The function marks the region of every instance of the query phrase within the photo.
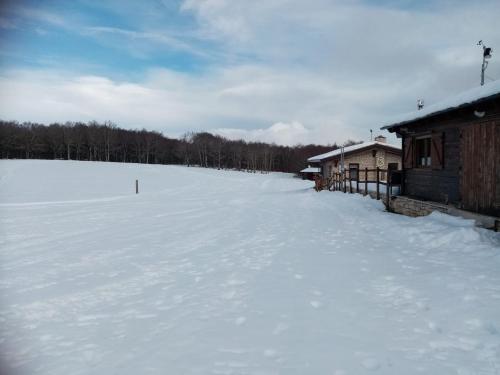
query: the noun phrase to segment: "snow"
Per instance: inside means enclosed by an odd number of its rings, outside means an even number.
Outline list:
[[[320,173],[320,168],[311,167],[307,167],[300,171],[302,173]]]
[[[473,103],[485,98],[495,95],[500,94],[500,80],[496,80],[496,81],[488,83],[483,86],[479,86],[446,99],[438,103],[424,107],[423,109],[395,117],[382,127],[380,129],[386,129],[430,116],[449,110]]]
[[[346,147],[344,147],[344,154],[354,151],[375,146],[383,146],[391,148],[398,151],[401,151],[401,147],[389,144],[384,142],[374,141],[366,142]],[[308,158],[308,162],[321,162],[322,160],[341,155],[341,149],[337,149],[323,154],[318,155]]]
[[[356,190],[356,181],[347,181],[346,184],[346,191],[350,191],[352,185],[352,191],[355,192]],[[375,183],[370,182],[366,184],[367,186],[367,190],[370,192],[376,192],[377,188],[377,184]],[[381,194],[385,194],[388,189],[388,188],[387,184],[380,183],[379,186],[379,193]],[[400,193],[400,187],[398,186],[392,186],[391,196],[398,196]],[[359,187],[360,191],[363,191],[365,187],[365,183],[362,181],[359,182]]]
[[[381,202],[359,195],[313,190],[313,183],[284,174],[261,174],[168,166],[60,161],[2,161],[0,167],[0,373],[12,374],[445,374],[498,374],[500,367],[500,234],[474,227],[471,221],[436,213],[416,219],[385,212]],[[141,194],[135,195],[135,179],[139,179]]]

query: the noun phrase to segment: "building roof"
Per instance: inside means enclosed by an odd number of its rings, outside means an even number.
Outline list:
[[[374,141],[366,142],[350,146],[344,148],[344,154],[351,153],[357,151],[362,150],[376,146],[379,146],[387,148],[392,149],[397,152],[401,152],[401,147],[382,142]],[[335,150],[308,158],[308,162],[319,162],[323,160],[335,157],[341,155],[341,148]]]
[[[300,171],[302,173],[320,173],[320,168],[314,167],[308,167]]]
[[[500,80],[498,80],[469,90],[435,104],[427,106],[422,109],[396,117],[396,118],[381,127],[381,129],[389,129],[422,119],[440,114],[459,108],[478,103],[495,96],[500,97]]]

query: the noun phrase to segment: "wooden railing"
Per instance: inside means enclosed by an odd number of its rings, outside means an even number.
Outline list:
[[[345,193],[358,193],[362,192],[365,196],[369,193],[368,184],[376,184],[375,189],[376,199],[379,200],[381,195],[380,190],[381,185],[386,187],[386,191],[385,195],[388,202],[393,193],[393,187],[397,186],[401,187],[402,176],[400,171],[389,169],[385,169],[377,168],[373,169],[365,168],[366,169],[346,170],[343,172],[334,173],[330,178],[322,179],[319,185],[317,181],[317,191],[320,184],[323,189],[327,189],[331,191],[341,191]],[[352,173],[354,171],[357,173]]]

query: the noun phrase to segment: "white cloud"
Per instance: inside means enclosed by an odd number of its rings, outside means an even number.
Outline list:
[[[239,134],[247,140],[257,140],[288,144],[316,142],[331,143],[349,138],[359,138],[361,133],[344,120],[350,118],[342,108],[351,106],[362,97],[354,92],[331,88],[307,72],[279,72],[256,66],[238,67],[213,70],[203,76],[194,77],[190,75],[167,70],[152,70],[145,80],[139,83],[114,81],[106,77],[88,76],[76,76],[53,71],[10,71],[0,77],[0,118],[42,122],[67,121],[111,120],[126,128],[145,127],[164,131],[168,134],[178,135],[189,130],[206,130],[228,135]],[[359,116],[354,113],[351,119]]]
[[[299,122],[284,123],[280,122],[274,124],[267,128],[247,130],[245,129],[235,129],[225,128],[212,130],[216,134],[218,134],[230,139],[243,139],[248,141],[265,142],[275,143],[279,145],[285,145],[308,144],[312,132]]]
[[[38,7],[27,7],[21,6],[19,7],[13,7],[14,14],[21,16],[26,19],[28,19],[59,27],[66,28],[71,28],[71,24],[60,15],[53,12],[43,10]]]
[[[138,50],[140,46],[145,49],[144,42],[150,42],[154,46],[163,46],[190,53],[191,54],[203,57],[209,57],[206,53],[199,49],[194,47],[190,44],[183,41],[179,38],[171,35],[165,32],[142,32],[112,27],[92,26],[94,27],[87,27],[81,32],[84,34],[100,37],[113,35],[125,38],[124,46],[132,50]]]
[[[281,144],[342,142],[348,139],[368,139],[370,128],[377,132],[379,125],[398,113],[414,111],[418,97],[428,104],[479,84],[481,53],[476,40],[483,39],[494,48],[500,45],[500,34],[496,32],[496,15],[500,13],[500,2],[485,2],[480,6],[467,3],[440,3],[432,9],[407,10],[339,1],[321,0],[306,2],[287,0],[256,2],[237,0],[186,0],[181,8],[185,15],[194,15],[197,23],[186,38],[173,33],[147,30],[131,31],[100,26],[85,29],[96,35],[126,37],[123,46],[139,53],[160,44],[211,56],[204,69],[195,73],[183,73],[167,69],[151,68],[142,80],[91,76],[79,70],[0,71],[0,118],[49,122],[72,120],[111,120],[125,127],[145,127],[176,135],[191,130],[213,131],[232,137],[275,142]],[[488,77],[500,78],[500,59],[494,54],[487,71]],[[57,25],[61,20],[44,13],[29,14]],[[219,47],[216,55],[208,49],[215,44]],[[211,40],[203,48],[203,40]]]

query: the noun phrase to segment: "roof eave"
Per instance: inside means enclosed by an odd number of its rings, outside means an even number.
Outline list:
[[[370,149],[375,148],[381,148],[391,152],[397,153],[401,153],[402,152],[401,148],[396,147],[386,144],[371,144],[364,147],[353,150],[347,151],[344,154],[344,156],[348,156],[355,153],[359,152],[363,152]],[[338,155],[333,155],[319,159],[313,159],[315,160],[308,159],[308,162],[318,162],[320,163],[326,161],[333,160],[336,158],[340,158],[342,154],[336,154]]]
[[[384,126],[379,129],[383,130],[387,130],[392,133],[396,131],[396,128],[413,123],[415,123],[422,120],[427,119],[453,111],[462,109],[466,108],[470,106],[476,105],[486,101],[492,100],[498,97],[500,98],[500,92],[474,101],[472,102],[464,103],[458,106],[448,108],[441,110],[436,111],[415,119],[407,120],[392,124]]]

